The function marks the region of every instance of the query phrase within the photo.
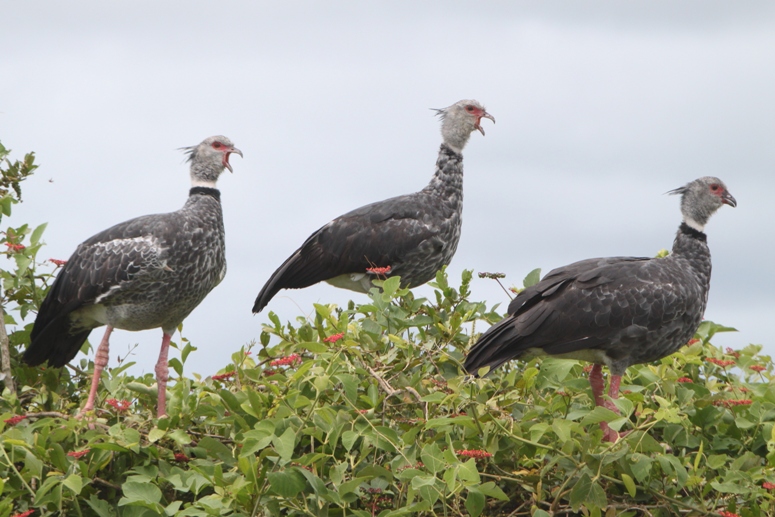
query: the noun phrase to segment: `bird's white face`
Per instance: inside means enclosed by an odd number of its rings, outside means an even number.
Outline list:
[[[235,152],[242,155],[241,151],[235,148],[229,141],[225,139],[225,143],[219,140],[216,140],[209,145],[216,154],[221,156],[221,162],[222,166],[226,168],[233,173],[233,170],[229,162],[229,158],[230,154]]]
[[[734,207],[738,204],[725,185],[718,177],[703,177],[669,193],[682,195],[681,208],[685,223],[694,229],[702,232],[710,216],[724,204]]]
[[[198,186],[214,188],[219,175],[225,169],[234,172],[229,162],[229,157],[233,152],[242,156],[242,152],[225,136],[214,136],[208,138],[191,150],[191,170],[192,186]]]
[[[480,124],[482,118],[487,118],[495,122],[494,117],[488,113],[484,107],[478,102],[474,100],[462,100],[449,107],[438,111],[442,118],[442,134],[445,143],[460,153],[474,130],[479,130],[484,136],[484,131]]]
[[[475,101],[470,101],[463,106],[463,109],[474,119],[474,129],[478,130],[483,135],[485,135],[485,131],[480,124],[482,118],[487,118],[491,120],[495,123],[494,117],[488,113],[484,107],[480,105]]]
[[[712,182],[708,185],[708,189],[711,195],[719,198],[722,204],[726,204],[732,207],[736,207],[736,201],[722,182],[718,181],[719,182]]]

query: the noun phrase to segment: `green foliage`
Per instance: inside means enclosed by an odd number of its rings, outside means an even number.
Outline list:
[[[582,362],[552,359],[510,364],[481,380],[462,375],[460,363],[475,338],[477,321],[496,322],[501,316],[470,298],[471,272],[465,272],[460,287],[451,287],[444,272],[438,273],[433,300],[417,299],[394,278],[382,281],[382,291],[373,288],[366,304],[316,305],[314,318],[284,324],[272,313],[257,343],[236,352],[218,375],[182,377],[183,365],[193,346],[186,341],[168,401],[169,417],[154,420],[155,392],[153,376],[131,377],[122,365],[103,376],[103,399],[89,422],[71,418],[85,398],[90,364],[83,358],[72,374],[65,369],[30,374],[18,397],[7,392],[0,405],[0,517],[35,508],[38,515],[145,516],[351,515],[355,516],[444,515],[654,515],[712,515],[725,509],[745,517],[761,517],[775,513],[774,493],[762,484],[775,481],[775,388],[772,383],[772,363],[754,344],[737,351],[722,351],[709,343],[715,333],[730,329],[705,321],[695,342],[657,363],[631,367],[622,382],[621,415],[594,406]],[[629,433],[614,444],[602,442],[598,421]]]
[[[0,268],[0,281],[2,281],[3,294],[0,303],[4,307],[10,305],[19,312],[23,320],[31,310],[35,310],[42,302],[47,284],[51,277],[51,272],[38,273],[36,261],[37,254],[43,244],[41,238],[47,224],[42,224],[33,229],[26,224],[16,227],[8,227],[4,232],[0,232],[0,246],[10,265]],[[6,216],[11,216],[13,205],[21,202],[21,182],[30,177],[37,167],[34,163],[34,153],[27,153],[23,160],[11,161],[8,157],[11,151],[7,149],[0,142],[0,221]],[[6,324],[17,324],[10,315],[5,314]]]
[[[167,418],[155,419],[156,391],[153,375],[129,376],[127,362],[102,374],[102,398],[92,416],[82,421],[72,418],[86,399],[93,363],[83,358],[63,369],[28,368],[19,362],[19,349],[29,343],[29,325],[10,334],[12,375],[19,387],[7,386],[0,403],[0,517],[35,515],[122,516],[308,516],[499,515],[546,517],[551,515],[620,516],[718,515],[723,511],[746,517],[775,515],[775,389],[772,360],[756,345],[722,351],[710,343],[715,333],[735,330],[705,320],[688,346],[657,363],[631,367],[623,380],[617,413],[594,405],[582,362],[547,359],[507,365],[483,379],[463,375],[461,361],[476,338],[478,321],[493,323],[501,318],[494,307],[470,300],[471,272],[464,272],[460,288],[451,287],[444,270],[437,275],[433,300],[417,299],[393,277],[380,282],[363,305],[316,305],[314,318],[284,324],[271,312],[257,344],[243,347],[217,375],[184,377],[185,360],[197,349],[184,338],[176,345],[182,358],[169,361],[177,377],[169,389]],[[53,276],[36,262],[45,225],[34,228],[10,226],[0,237],[11,266],[0,270],[4,290],[0,305],[18,311],[22,319],[38,307]],[[33,154],[13,163],[0,144],[0,218],[10,215],[12,205],[21,201],[20,183],[35,170]],[[598,424],[605,421],[624,436],[615,444],[602,442]],[[538,282],[541,270],[533,270],[522,281],[526,288]],[[501,273],[481,273],[500,282]],[[17,323],[6,313],[5,324]]]

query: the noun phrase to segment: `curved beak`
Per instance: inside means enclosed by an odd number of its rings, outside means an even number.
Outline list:
[[[223,162],[223,164],[229,171],[233,173],[233,170],[229,162],[229,157],[231,153],[239,154],[241,158],[243,155],[242,151],[234,147],[233,146],[230,150],[224,153]]]
[[[493,116],[485,111],[479,118],[476,123],[474,127],[483,135],[485,135],[485,131],[483,129],[480,124],[482,118],[486,118],[489,119],[495,123],[495,120]]]
[[[729,192],[725,190],[721,197],[722,201],[722,203],[726,204],[732,207],[736,207],[737,203],[735,199]]]

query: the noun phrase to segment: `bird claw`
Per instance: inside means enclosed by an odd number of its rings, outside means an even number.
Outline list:
[[[618,432],[610,427],[606,422],[601,422],[600,425],[601,429],[603,432],[603,441],[611,443],[616,443],[619,439],[623,438],[628,435],[631,431],[626,431]]]

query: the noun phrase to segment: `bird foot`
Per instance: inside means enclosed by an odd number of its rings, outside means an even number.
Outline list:
[[[618,432],[613,429],[605,422],[601,422],[600,425],[601,429],[603,432],[603,441],[611,443],[615,443],[621,438],[623,438],[628,435],[631,431],[624,431]]]
[[[83,408],[76,414],[74,418],[79,421],[84,420],[88,423],[88,428],[91,430],[96,429],[94,421],[96,417],[94,413],[93,409],[89,409]]]

